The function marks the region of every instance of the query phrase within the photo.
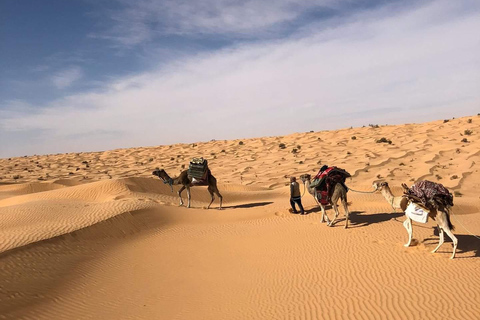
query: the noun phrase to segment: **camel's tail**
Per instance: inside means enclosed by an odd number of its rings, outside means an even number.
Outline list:
[[[449,207],[446,208],[446,213],[448,226],[452,231],[456,229],[455,228],[451,221],[450,216],[451,208]]]

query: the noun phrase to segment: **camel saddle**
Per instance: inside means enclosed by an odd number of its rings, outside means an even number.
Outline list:
[[[410,188],[405,188],[404,195],[406,197],[413,202],[419,204],[428,209],[436,208],[440,205],[445,206],[443,207],[453,206],[453,196],[448,190],[448,189],[441,184],[433,182],[427,180],[423,180],[416,183]]]
[[[319,194],[321,197],[317,199],[324,205],[330,204],[330,199],[333,193],[333,191],[337,183],[341,183],[348,193],[348,188],[345,184],[346,178],[351,177],[350,173],[343,169],[334,166],[330,167],[323,166],[320,170],[316,176],[315,176],[310,185],[310,187],[315,188],[317,192],[317,198]]]

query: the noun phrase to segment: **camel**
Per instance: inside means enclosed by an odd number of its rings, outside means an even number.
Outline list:
[[[453,252],[450,258],[451,260],[455,257],[458,240],[451,231],[455,229],[451,222],[449,214],[449,207],[437,202],[437,205],[427,210],[429,217],[436,221],[439,232],[439,242],[435,249],[430,252],[435,253],[444,242],[444,232],[449,236],[453,243]],[[400,209],[405,212],[409,202],[408,197],[400,196],[395,197],[392,193],[387,182],[375,183],[374,181],[373,186],[376,191],[380,191],[384,197],[394,209]],[[408,242],[403,246],[408,247],[411,245],[413,233],[412,222],[410,218],[405,214],[406,219],[403,224],[408,234]],[[405,184],[401,184],[405,191],[409,189]]]
[[[306,189],[314,198],[316,202],[319,206],[321,210],[322,214],[321,221],[323,223],[326,217],[327,226],[332,226],[336,220],[339,214],[339,210],[337,204],[338,200],[340,199],[343,205],[345,213],[346,221],[345,228],[348,228],[349,216],[349,212],[347,204],[347,191],[342,184],[338,183],[335,186],[333,193],[329,202],[332,206],[335,212],[334,220],[330,221],[327,214],[326,214],[324,205],[321,204],[317,198],[317,192],[315,188],[310,187],[311,181],[311,174],[305,174],[300,176],[300,178],[304,184]]]
[[[219,197],[220,203],[219,209],[222,209],[222,204],[223,198],[219,191],[217,187],[217,182],[216,178],[212,174],[208,168],[206,183],[195,183],[188,175],[188,170],[184,170],[178,177],[172,178],[167,174],[165,170],[157,168],[151,173],[156,176],[162,179],[164,183],[168,183],[170,186],[175,185],[183,185],[178,192],[180,199],[180,206],[184,205],[181,194],[185,188],[187,191],[187,208],[190,208],[191,197],[190,188],[194,186],[207,185],[208,187],[207,189],[211,196],[211,201],[206,209],[209,209],[214,200],[214,193]]]

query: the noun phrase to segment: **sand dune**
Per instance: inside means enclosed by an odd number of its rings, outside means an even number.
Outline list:
[[[61,154],[0,159],[0,319],[349,319],[476,319],[480,313],[480,198],[479,149],[480,116],[427,123],[342,129],[335,131],[297,133],[285,136],[115,150],[102,152]],[[414,225],[414,245],[409,248],[402,247],[408,236],[402,225],[404,215],[394,211],[380,194],[348,192],[352,221],[345,231],[343,217],[332,229],[320,223],[319,211],[309,194],[302,199],[309,215],[299,216],[288,213],[289,175],[314,174],[322,164],[337,165],[353,174],[346,184],[354,190],[369,192],[373,181],[388,180],[394,194],[401,194],[400,184],[426,179],[442,183],[455,193],[452,220],[459,243],[456,259],[450,261],[451,247],[449,241],[435,254],[430,253],[439,240],[434,222]],[[171,188],[150,174],[155,167],[162,167],[173,176],[185,169],[191,157],[205,156],[223,194],[225,210],[204,210],[211,199],[205,187],[192,188],[192,208],[178,207],[177,185]],[[216,198],[212,208],[219,207]]]

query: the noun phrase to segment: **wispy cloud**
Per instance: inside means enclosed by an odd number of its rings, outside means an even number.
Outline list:
[[[69,87],[75,82],[81,79],[83,75],[83,72],[81,68],[77,66],[73,66],[58,72],[51,77],[51,81],[53,85],[59,89],[63,89]]]
[[[191,35],[196,36],[207,35],[236,36],[242,38],[256,38],[274,31],[278,32],[282,25],[291,22],[304,15],[313,12],[329,11],[351,2],[347,0],[283,0],[270,2],[254,0],[239,1],[235,0],[204,0],[200,1],[178,0],[164,0],[160,1],[150,0],[129,1],[117,0],[121,5],[121,9],[109,12],[108,16],[112,23],[112,27],[106,32],[94,35],[99,37],[109,38],[125,45],[135,45],[162,35]]]
[[[383,8],[353,15],[345,22],[317,30],[313,27],[299,35],[268,42],[244,44],[214,52],[200,54],[179,60],[155,70],[111,82],[101,91],[73,95],[52,102],[35,114],[20,112],[5,114],[0,120],[0,130],[7,133],[18,132],[44,132],[43,143],[28,151],[37,153],[82,150],[97,150],[121,147],[283,134],[299,131],[327,129],[372,123],[416,122],[451,115],[459,116],[478,112],[480,76],[480,35],[473,30],[480,30],[480,5],[467,2],[434,1],[408,10],[394,11]],[[117,132],[113,135],[81,136],[84,132]],[[471,4],[468,11],[464,9],[465,4]]]

